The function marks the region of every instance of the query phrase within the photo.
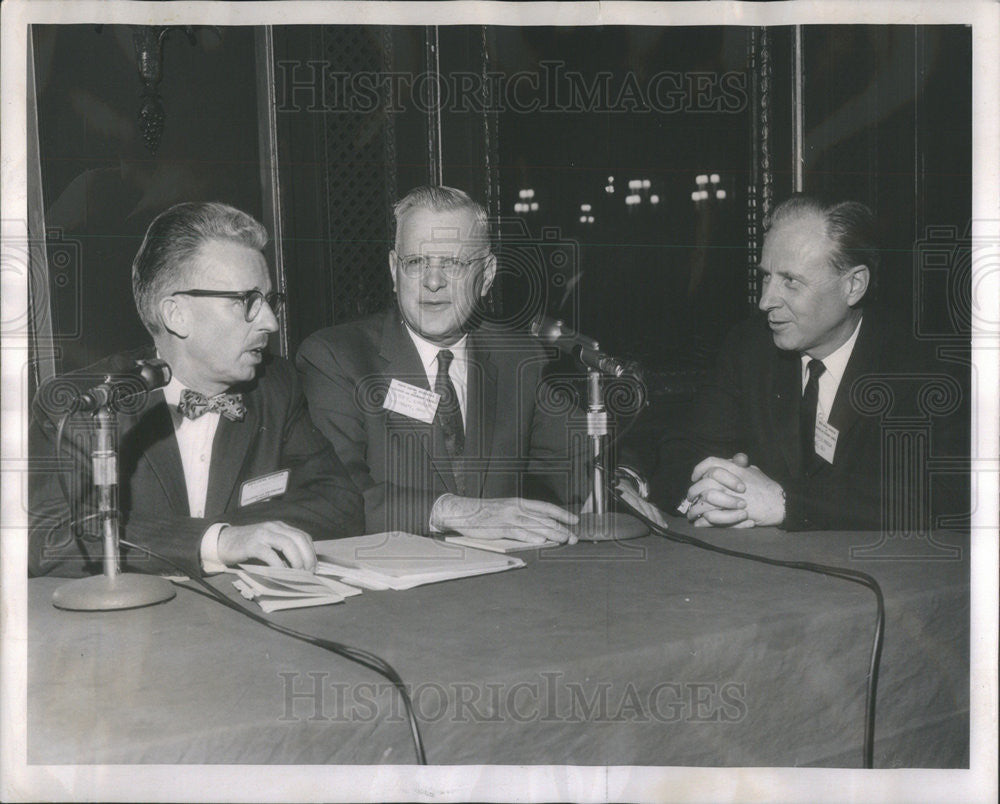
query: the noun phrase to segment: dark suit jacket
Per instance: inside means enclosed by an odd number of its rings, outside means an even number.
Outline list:
[[[189,574],[200,574],[200,542],[205,531],[216,521],[239,525],[279,519],[320,539],[357,535],[363,530],[362,500],[331,447],[311,424],[295,371],[289,362],[275,356],[260,367],[256,381],[241,388],[248,413],[242,423],[220,418],[213,445],[205,518],[191,518],[182,464],[171,415],[160,390],[142,399],[139,411],[119,414],[119,497],[123,517],[122,538],[141,544],[182,565]],[[80,521],[93,511],[88,430],[92,427],[90,414],[73,414],[64,429],[61,464],[55,457],[56,430],[61,411],[54,403],[60,386],[86,390],[101,382],[105,374],[124,373],[137,359],[154,356],[150,349],[117,356],[43,386],[35,398],[31,428],[32,470],[30,489],[29,573],[83,574],[100,569],[101,542],[85,539],[84,534],[100,534],[95,521]],[[244,482],[283,469],[291,470],[285,494],[240,507],[240,489]],[[122,550],[124,568],[161,572],[171,568],[136,551]]]
[[[446,454],[440,425],[427,424],[383,408],[386,392],[393,379],[431,390],[421,360],[396,308],[389,312],[316,332],[304,341],[296,357],[313,420],[333,445],[365,499],[366,530],[371,533],[397,529],[420,534],[428,533],[430,511],[434,501],[443,493],[463,494],[456,477],[464,474],[464,496],[488,498],[519,496],[566,504],[580,500],[577,486],[586,484],[582,467],[570,465],[571,442],[583,433],[583,420],[572,418],[569,395],[543,379],[549,355],[526,335],[475,330],[468,338],[469,367],[464,460],[455,465]]]
[[[651,480],[651,499],[671,511],[686,493],[694,465],[710,455],[728,458],[741,451],[767,475],[781,484],[787,494],[785,529],[880,529],[891,524],[926,522],[931,512],[913,509],[922,505],[952,513],[968,511],[967,494],[961,474],[938,478],[934,489],[901,483],[921,448],[940,456],[968,456],[968,392],[960,373],[937,363],[902,330],[868,310],[827,420],[840,432],[832,465],[818,458],[805,473],[800,468],[799,407],[802,394],[800,355],[776,348],[764,317],[755,317],[735,327],[722,346],[713,380],[699,391],[690,427],[661,445],[659,468]],[[896,492],[910,510],[890,512],[884,499]],[[907,433],[912,440],[908,453],[905,439],[893,439],[892,433]],[[923,447],[918,446],[925,426],[932,428]]]

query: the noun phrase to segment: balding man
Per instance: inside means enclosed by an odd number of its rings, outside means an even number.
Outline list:
[[[764,242],[760,270],[762,286],[759,315],[736,327],[722,346],[713,380],[700,394],[691,428],[662,447],[659,471],[653,476],[651,499],[670,509],[684,496],[680,509],[697,526],[778,526],[790,530],[825,529],[878,529],[884,526],[883,497],[894,473],[910,468],[886,466],[881,418],[861,409],[851,392],[858,380],[877,378],[886,381],[939,376],[905,329],[893,326],[877,308],[869,305],[878,279],[879,260],[872,213],[862,204],[852,201],[828,204],[807,196],[796,196],[776,207]],[[902,398],[894,402],[913,411],[917,400]],[[934,445],[945,450],[951,445],[941,436]],[[949,503],[964,510],[954,498]]]
[[[403,530],[416,533],[455,532],[479,538],[507,537],[531,543],[577,541],[571,529],[577,518],[562,506],[574,500],[574,486],[585,481],[585,471],[569,467],[569,433],[565,416],[545,387],[546,354],[527,336],[477,325],[477,309],[497,273],[484,209],[461,190],[447,187],[418,187],[395,205],[396,236],[387,261],[398,303],[383,314],[321,330],[305,340],[296,358],[314,420],[336,449],[364,496],[367,531]]]

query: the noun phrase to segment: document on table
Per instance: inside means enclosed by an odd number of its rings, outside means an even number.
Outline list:
[[[256,601],[265,612],[343,602],[346,597],[361,594],[361,590],[331,578],[320,577],[307,570],[278,567],[242,565],[234,571],[238,578],[232,583],[244,598]]]
[[[509,538],[487,539],[478,539],[473,537],[459,536],[447,536],[444,540],[449,543],[487,551],[506,554],[531,549],[542,549],[560,546],[560,542],[548,540],[540,544],[534,544]]]
[[[401,532],[389,532],[343,539],[315,542],[318,561],[316,575],[337,577],[362,588],[403,590],[426,584],[507,570],[525,566],[523,559],[489,553],[461,545]]]

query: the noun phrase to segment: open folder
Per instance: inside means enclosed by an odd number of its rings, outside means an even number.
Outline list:
[[[342,539],[314,542],[318,560],[316,575],[335,577],[362,588],[403,590],[426,584],[507,570],[525,566],[525,562],[519,558],[487,552],[430,538],[397,531]]]

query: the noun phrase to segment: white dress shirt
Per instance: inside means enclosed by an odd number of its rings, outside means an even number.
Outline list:
[[[822,360],[825,370],[818,380],[817,422],[826,422],[831,411],[840,383],[856,342],[861,324],[860,319],[851,336],[842,346]],[[804,353],[801,357],[802,372],[801,381],[803,395],[808,381],[808,364],[812,358]]]
[[[175,375],[163,390],[164,397],[171,414],[185,478],[190,516],[200,518],[205,516],[213,444],[220,417],[219,412],[207,412],[195,419],[189,419],[178,412],[177,407],[185,386]],[[201,558],[205,572],[219,572],[225,569],[218,556],[218,536],[226,523],[215,523],[206,530],[201,543]]]
[[[424,339],[416,333],[407,325],[406,329],[418,352],[428,380],[430,389],[434,390],[438,369],[437,359],[438,352],[445,348],[452,352],[454,356],[448,371],[449,376],[454,386],[463,418],[463,424],[467,423],[467,406],[468,357],[467,334],[456,343],[447,347],[440,347]]]

